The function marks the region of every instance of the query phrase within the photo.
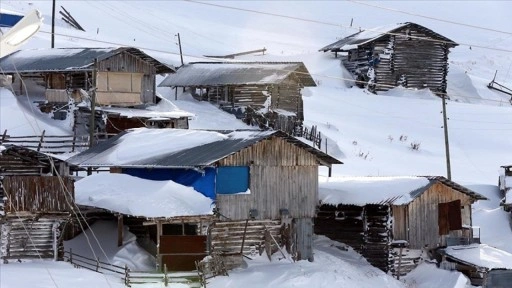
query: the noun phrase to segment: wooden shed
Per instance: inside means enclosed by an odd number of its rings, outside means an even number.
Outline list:
[[[452,243],[471,243],[475,241],[472,229],[471,204],[478,200],[487,200],[483,196],[441,176],[427,176],[423,177],[371,177],[333,178],[320,183],[320,205],[318,214],[315,220],[315,233],[325,235],[335,240],[349,244],[364,255],[369,262],[385,271],[393,270],[393,260],[391,248],[392,242],[400,242],[407,243],[409,249],[432,249],[446,246]]]
[[[183,66],[174,74],[169,75],[158,85],[164,87],[185,87],[190,88],[191,93],[199,100],[209,101],[217,104],[225,110],[235,113],[239,110],[252,113],[264,108],[263,114],[269,121],[268,125],[275,129],[287,130],[284,127],[289,127],[290,132],[297,125],[301,126],[304,119],[303,110],[303,103],[301,90],[305,87],[314,87],[316,84],[303,62],[194,62]],[[246,114],[247,121],[256,120],[255,115]],[[251,112],[245,110],[248,106]]]
[[[276,247],[270,235],[287,245],[296,258],[313,260],[312,245],[313,220],[318,200],[318,166],[323,165],[342,164],[338,160],[280,131],[207,131],[172,129],[147,129],[139,128],[123,133],[69,159],[70,162],[84,168],[110,167],[112,171],[154,180],[171,180],[190,187],[215,200],[216,210],[221,219],[209,227],[210,238],[210,253],[220,253],[224,255],[238,255],[242,261],[242,253],[249,254],[252,246],[263,249],[265,244]],[[144,153],[132,158],[124,147],[128,147],[137,142],[139,151],[147,151],[147,157]],[[175,143],[175,145],[163,146],[159,143]],[[153,139],[145,143],[139,139]],[[114,152],[115,158],[110,157]]]
[[[74,181],[69,176],[69,167],[65,162],[42,153],[29,149],[13,145],[0,145],[0,211],[1,235],[0,239],[1,251],[1,257],[5,263],[10,259],[43,258],[60,259],[63,255],[63,244],[60,235],[65,224],[70,218],[72,205],[74,205]]]
[[[320,49],[323,53],[329,51],[340,57],[345,68],[354,75],[356,85],[362,87],[366,86],[372,91],[386,91],[397,86],[402,86],[408,88],[423,89],[427,88],[440,95],[446,94],[448,66],[448,57],[449,49],[459,44],[423,26],[413,23],[407,22],[399,24],[379,27],[358,32]]]
[[[156,103],[156,86],[155,79],[156,74],[173,73],[174,68],[159,61],[139,49],[130,47],[120,48],[64,48],[25,50],[21,50],[0,59],[0,65],[5,74],[13,75],[14,79],[13,88],[16,95],[24,95],[26,87],[31,89],[31,85],[24,86],[21,80],[30,81],[44,88],[45,99],[50,103],[68,103],[70,99],[78,101],[91,96],[92,91],[96,91],[96,105],[130,106]]]

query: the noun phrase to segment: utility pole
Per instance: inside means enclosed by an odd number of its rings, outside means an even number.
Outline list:
[[[90,109],[91,111],[91,115],[89,121],[89,148],[93,147],[94,143],[95,121],[95,112],[96,98],[97,76],[98,62],[97,57],[94,61],[94,64],[92,74],[92,86],[91,105]],[[92,168],[88,168],[87,172],[88,176],[92,174]]]
[[[51,48],[54,48],[55,46],[55,14],[56,4],[56,0],[53,0],[52,3],[52,21],[51,38]]]
[[[181,42],[180,38],[180,34],[178,33],[177,32],[178,42],[179,48],[181,61],[181,65],[184,65],[182,50]]]
[[[446,157],[447,173],[447,179],[451,181],[451,172],[450,155],[449,148],[448,129],[447,125],[446,104],[446,94],[443,94],[442,99],[442,105],[443,111],[442,109],[443,119],[443,126],[444,130],[445,146]]]

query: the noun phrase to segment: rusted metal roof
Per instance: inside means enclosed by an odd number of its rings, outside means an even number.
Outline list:
[[[316,83],[305,66],[302,62],[195,62],[180,67],[176,73],[168,76],[158,85],[162,87],[170,87],[174,86],[185,87],[193,86],[204,87],[230,85],[262,85],[279,84],[291,77],[295,77],[298,83],[306,87],[316,86]]]
[[[268,138],[273,137],[279,137],[313,154],[321,165],[329,166],[333,164],[343,164],[339,160],[283,132],[279,131],[242,130],[232,131],[215,131],[172,129],[153,129],[139,128],[126,131],[68,159],[69,162],[82,167],[123,167],[146,168],[198,168],[210,166],[217,161]],[[147,155],[136,157],[125,156],[118,157],[120,149],[127,152],[131,135],[132,133],[144,137],[145,132],[154,133],[149,137],[153,138],[147,143],[140,143],[137,149],[141,151],[148,151]],[[172,143],[163,147],[162,143]],[[207,139],[201,142],[196,139]]]
[[[55,72],[92,71],[95,58],[99,61],[103,60],[123,52],[125,52],[140,58],[150,63],[156,67],[157,73],[170,73],[175,71],[174,67],[163,63],[145,53],[140,49],[129,47],[123,47],[119,48],[62,48],[21,50],[6,56],[0,59],[0,66],[3,73],[19,73]]]
[[[397,33],[405,29],[412,27],[421,31],[430,36],[428,38],[446,42],[449,47],[454,47],[458,45],[457,43],[423,26],[409,22],[399,24],[377,27],[372,29],[364,30],[348,36],[324,47],[319,50],[324,52],[331,51],[348,51],[367,44],[392,34]]]

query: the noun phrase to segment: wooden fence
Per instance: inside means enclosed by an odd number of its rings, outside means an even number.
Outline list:
[[[71,208],[70,205],[74,203],[74,180],[69,177],[63,177],[64,187],[61,186],[61,178],[56,176],[4,176],[2,183],[6,199],[4,207],[6,213],[25,212],[33,212],[35,213],[48,212],[52,213],[57,212],[69,212]]]
[[[206,287],[201,273],[197,271],[181,272],[168,272],[165,264],[163,272],[151,271],[133,271],[127,266],[121,266],[104,262],[99,259],[100,258],[95,259],[79,255],[72,252],[72,248],[68,251],[64,251],[64,260],[72,264],[77,268],[82,268],[104,274],[110,274],[120,276],[124,284],[128,287],[130,287],[134,284],[163,283],[166,288],[169,284],[176,283],[185,284],[192,288],[195,287]]]
[[[80,151],[85,150],[89,145],[88,136],[66,135],[47,135],[45,130],[39,135],[13,136],[8,134],[6,129],[0,137],[0,144],[12,144],[32,149],[40,152],[58,154]]]

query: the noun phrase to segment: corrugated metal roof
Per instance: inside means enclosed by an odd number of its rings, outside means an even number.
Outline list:
[[[4,73],[12,73],[23,72],[28,73],[32,72],[73,71],[92,71],[95,58],[100,61],[122,52],[126,52],[140,58],[154,65],[157,69],[157,73],[166,73],[175,72],[174,68],[159,61],[136,48],[126,47],[120,48],[64,48],[21,50],[6,56],[0,59],[0,66]]]
[[[405,28],[413,27],[422,31],[426,34],[431,36],[430,38],[451,43],[453,43],[449,46],[453,47],[458,45],[453,41],[423,26],[413,23],[408,22],[399,24],[377,27],[372,29],[364,30],[348,36],[340,40],[328,45],[324,47],[319,50],[324,52],[329,51],[348,51],[356,48],[359,46],[364,45],[379,39],[389,34],[396,33],[401,30]]]
[[[260,131],[256,130],[244,131],[212,131],[169,129],[153,129],[139,128],[126,131],[83,152],[67,160],[81,167],[112,167],[167,168],[198,168],[212,165],[217,161],[265,139],[272,137],[279,137],[312,153],[322,165],[342,164],[342,162],[315,148],[303,142],[280,131]],[[159,152],[146,157],[111,157],[115,154],[119,156],[118,151],[123,148],[123,141],[127,140],[134,131],[143,136],[145,132],[152,133],[153,140],[148,143],[139,143],[138,147],[139,151],[149,151],[157,149]],[[161,132],[160,138],[168,143],[167,147],[160,141],[155,141]],[[173,147],[173,138],[181,143]],[[201,138],[207,139],[202,142],[197,141]]]
[[[180,67],[176,73],[168,76],[158,85],[163,87],[180,86],[197,86],[202,87],[226,85],[239,85],[256,84],[260,85],[279,84],[293,74],[299,79],[301,84],[307,87],[317,85],[302,62],[195,62]]]

